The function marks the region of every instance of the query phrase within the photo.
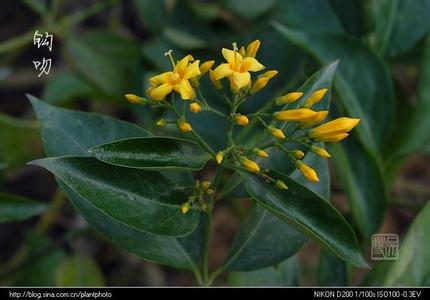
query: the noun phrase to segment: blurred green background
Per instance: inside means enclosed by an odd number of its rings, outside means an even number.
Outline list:
[[[0,3],[0,193],[4,199],[18,195],[40,201],[31,205],[31,211],[23,213],[22,221],[0,218],[0,285],[195,285],[191,274],[146,262],[120,249],[85,227],[85,222],[57,190],[54,178],[39,169],[25,165],[28,161],[44,156],[38,125],[25,94],[30,93],[51,104],[83,111],[97,112],[137,123],[147,129],[154,130],[154,122],[164,112],[131,106],[124,101],[124,93],[144,94],[148,77],[170,68],[164,53],[171,48],[177,58],[189,53],[202,60],[216,58],[216,64],[221,63],[220,49],[236,42],[242,46],[258,38],[263,42],[258,56],[267,69],[277,69],[279,73],[264,90],[247,102],[245,111],[258,109],[269,99],[283,92],[296,90],[314,71],[340,58],[332,106],[333,113],[362,118],[361,127],[351,140],[330,149],[336,156],[332,164],[331,200],[344,214],[359,234],[364,247],[368,252],[370,234],[377,232],[390,232],[404,235],[416,215],[424,206],[430,195],[430,35],[430,0],[257,0],[207,1],[199,0],[133,0],[115,1],[7,0]],[[383,263],[367,275],[368,271],[351,272],[343,266],[329,279],[324,276],[325,257],[315,243],[309,243],[294,259],[278,270],[269,269],[245,276],[222,276],[216,284],[321,285],[331,284],[344,285],[348,276],[350,284],[378,284],[384,273]],[[216,208],[214,220],[214,237],[211,254],[213,266],[221,264],[247,207],[238,194]],[[215,117],[198,115],[193,120],[193,127],[219,149],[225,136]],[[32,43],[35,30],[41,33],[48,32],[54,36],[52,53],[45,47],[38,48]],[[52,66],[49,75],[38,76],[32,61],[52,57]],[[222,102],[206,80],[202,86],[212,104],[222,109]],[[426,269],[417,284],[428,284],[430,270]],[[285,274],[299,268],[293,279]],[[422,249],[421,257],[428,259],[429,252]],[[0,210],[10,209],[5,201]],[[427,250],[430,244],[421,241]]]

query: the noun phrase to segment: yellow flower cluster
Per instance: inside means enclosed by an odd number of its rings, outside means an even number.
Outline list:
[[[212,59],[201,64],[189,54],[178,61],[173,60],[172,49],[165,53],[172,65],[171,71],[164,72],[150,78],[147,91],[148,99],[132,94],[124,95],[131,104],[151,105],[168,109],[174,112],[178,118],[174,120],[159,119],[155,124],[161,127],[170,124],[175,124],[180,131],[193,134],[196,139],[213,157],[216,162],[230,168],[242,169],[262,176],[267,182],[271,182],[279,189],[284,190],[288,188],[282,180],[271,178],[268,171],[260,168],[258,160],[269,158],[271,148],[283,151],[298,170],[310,181],[315,182],[319,181],[317,172],[303,161],[306,150],[326,159],[331,157],[329,152],[314,143],[325,142],[338,142],[346,138],[351,130],[359,123],[359,119],[343,117],[321,124],[330,113],[326,110],[313,110],[314,105],[327,98],[328,88],[324,87],[311,91],[294,91],[277,97],[274,102],[278,106],[283,106],[282,110],[269,113],[262,110],[246,115],[238,111],[242,103],[250,96],[254,95],[267,86],[270,80],[279,73],[275,70],[268,70],[253,78],[252,73],[263,71],[266,67],[258,61],[256,57],[261,44],[260,40],[256,40],[245,47],[238,48],[234,42],[232,49],[222,48],[222,55],[225,61],[213,68],[215,63]],[[196,114],[204,111],[214,113],[226,119],[230,124],[226,133],[226,148],[217,152],[211,149],[208,145],[193,129],[191,124],[187,121],[185,105],[180,113],[175,107],[174,99],[177,94],[183,100],[190,100],[189,112]],[[270,142],[258,143],[248,149],[237,144],[234,140],[233,126],[247,126],[253,122],[261,124],[269,135]],[[200,82],[206,72],[216,91],[222,91],[224,97],[230,106],[230,113],[225,113],[210,106],[199,90]],[[188,213],[197,196],[202,203],[202,195],[210,193],[210,182],[201,182],[196,188],[198,195],[182,205],[182,213]],[[223,79],[227,79],[230,87],[231,97],[227,95],[224,89]],[[294,144],[298,145],[299,149],[295,149]]]

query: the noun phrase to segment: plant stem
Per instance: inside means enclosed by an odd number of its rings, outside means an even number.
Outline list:
[[[60,188],[57,188],[57,189],[53,197],[53,199],[51,205],[51,209],[42,216],[39,223],[37,225],[35,230],[39,233],[46,233],[55,221],[60,211],[66,200],[65,194],[64,194]]]

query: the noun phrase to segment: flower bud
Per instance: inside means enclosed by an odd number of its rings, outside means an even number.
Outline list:
[[[288,186],[282,181],[281,180],[277,180],[275,183],[275,186],[280,189],[283,190],[289,189],[288,188]]]
[[[315,104],[323,99],[324,96],[328,90],[327,88],[323,88],[323,89],[318,90],[311,94],[304,104],[304,107],[309,108],[310,108]]]
[[[190,111],[196,114],[200,112],[202,110],[201,105],[196,102],[192,102],[194,103],[191,103],[189,107]]]
[[[253,148],[252,151],[255,154],[260,157],[265,158],[269,157],[268,153],[265,151],[261,149],[257,148]]]
[[[302,92],[292,92],[277,98],[276,99],[276,105],[280,106],[283,105],[287,104],[292,103],[298,100],[303,94]]]
[[[272,126],[269,126],[267,129],[269,133],[273,135],[275,137],[279,139],[285,139],[285,135],[284,134],[281,130],[276,128]]]
[[[260,169],[258,165],[258,164],[251,160],[245,157],[241,157],[240,160],[240,162],[245,169],[251,172],[257,173],[261,170]]]
[[[179,120],[177,124],[179,129],[183,132],[191,132],[192,130],[192,125],[187,122],[183,120]]]
[[[235,122],[239,125],[243,126],[247,126],[249,123],[249,119],[244,115],[242,115],[238,113],[234,117]]]
[[[314,145],[311,146],[311,151],[321,157],[326,158],[330,158],[331,156],[325,149]]]

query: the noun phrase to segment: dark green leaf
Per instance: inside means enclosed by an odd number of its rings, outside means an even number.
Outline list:
[[[430,253],[429,249],[430,245],[430,237],[429,233],[430,223],[430,203],[427,203],[420,213],[417,215],[401,245],[399,255],[399,259],[392,263],[387,272],[383,285],[390,286],[430,286]]]
[[[413,111],[412,117],[406,127],[406,132],[402,136],[400,149],[396,152],[394,156],[404,156],[423,149],[430,141],[430,120],[429,116],[430,110],[430,84],[429,86],[430,78],[430,35],[428,35],[423,55],[421,66],[416,105]],[[404,127],[404,123],[399,125]]]
[[[139,231],[116,221],[108,217],[72,190],[65,184],[58,181],[61,186],[74,206],[90,225],[98,232],[119,246],[147,260],[179,268],[188,269],[196,271],[206,237],[203,233],[207,222],[203,215],[198,228],[195,232],[183,238],[176,238],[153,235]],[[97,114],[79,112],[58,108],[48,105],[33,97],[29,96],[42,127],[42,134],[46,152],[50,156],[75,155],[86,155],[89,148],[123,138],[146,136],[146,132],[133,124]],[[166,177],[173,178],[179,185],[188,185],[193,184],[193,178],[187,173],[180,173],[162,172]]]
[[[25,220],[42,213],[48,209],[48,205],[29,199],[12,194],[0,193],[0,223]]]
[[[233,286],[263,286],[267,287],[278,286],[299,286],[299,269],[298,262],[295,256],[277,265],[263,269],[250,272],[232,273],[229,276],[229,283]]]
[[[342,25],[339,21],[329,1],[325,0],[290,0],[286,1],[280,0],[278,3],[278,8],[276,18],[279,22],[291,28],[304,30],[308,32],[343,33],[344,31]]]
[[[42,136],[46,152],[50,156],[81,155],[88,155],[88,149],[95,146],[108,142],[126,138],[148,136],[147,132],[141,128],[133,124],[109,117],[97,114],[80,112],[56,107],[47,104],[30,95],[27,95],[33,106],[41,126]]]
[[[290,178],[277,172],[271,172],[270,176],[277,179],[283,180],[289,188],[288,190],[275,189],[272,183],[268,183],[260,176],[246,172],[241,171],[241,174],[244,179],[246,187],[250,195],[260,204],[296,229],[310,238],[319,242],[344,260],[358,267],[367,267],[367,264],[362,255],[355,235],[351,228],[338,211],[330,204],[308,189],[299,184]]]
[[[375,31],[373,37],[373,44],[376,50],[383,55],[394,56],[402,53],[413,47],[419,40],[423,38],[430,28],[430,17],[429,19],[430,3],[426,0],[380,0],[369,2],[371,15],[375,27]]]
[[[121,140],[91,148],[89,152],[97,159],[110,164],[132,168],[152,170],[199,170],[203,168],[210,157],[206,152],[204,152],[196,143],[180,139],[164,137],[148,137],[146,138],[134,138]]]
[[[66,258],[65,258],[59,267],[56,273],[56,286],[105,286],[105,280],[102,272],[96,262],[92,259],[85,255],[75,254],[71,256]]]
[[[322,249],[320,253],[320,259],[318,267],[318,284],[321,286],[344,286],[348,285],[347,268],[345,262],[341,260],[336,256],[324,249]]]
[[[80,98],[89,97],[96,95],[97,93],[93,87],[88,84],[78,76],[75,74],[65,71],[54,76],[50,77],[44,89],[42,97],[47,103],[55,104],[73,100]]]
[[[165,27],[163,31],[164,37],[174,45],[182,49],[189,51],[193,50],[207,48],[209,44],[204,40],[190,34],[190,33],[179,30],[172,27]]]
[[[276,22],[275,27],[289,40],[303,48],[325,64],[339,58],[341,62],[337,72],[335,82],[335,87],[340,96],[339,100],[345,111],[352,117],[361,119],[360,125],[355,129],[366,148],[370,149],[374,152],[378,151],[387,137],[393,123],[394,111],[393,88],[391,80],[383,63],[376,55],[357,40],[351,37],[331,34],[313,34],[302,31],[292,30]]]
[[[31,162],[31,164],[43,167],[51,172],[78,194],[109,217],[119,222],[141,231],[154,234],[173,236],[179,236],[188,234],[195,230],[199,221],[199,213],[193,209],[185,216],[181,211],[181,204],[187,201],[187,195],[171,181],[158,173],[114,166],[103,163],[93,158],[81,157],[59,157],[57,158],[48,158]]]
[[[25,162],[38,157],[42,151],[42,147],[39,135],[37,123],[23,120],[20,120],[0,113],[0,134],[1,138],[0,147],[0,160],[6,163],[11,167],[15,167],[23,165]]]
[[[135,0],[135,4],[139,18],[145,27],[151,31],[157,32],[161,30],[165,23],[167,18],[166,6],[165,1],[141,0]]]
[[[46,0],[25,0],[22,2],[35,12],[40,15],[43,16],[47,13],[48,9],[47,2]]]
[[[276,0],[268,0],[264,1],[256,0],[237,0],[233,1],[225,1],[226,8],[230,10],[240,16],[250,20],[255,19],[261,16],[271,10],[276,4]]]

